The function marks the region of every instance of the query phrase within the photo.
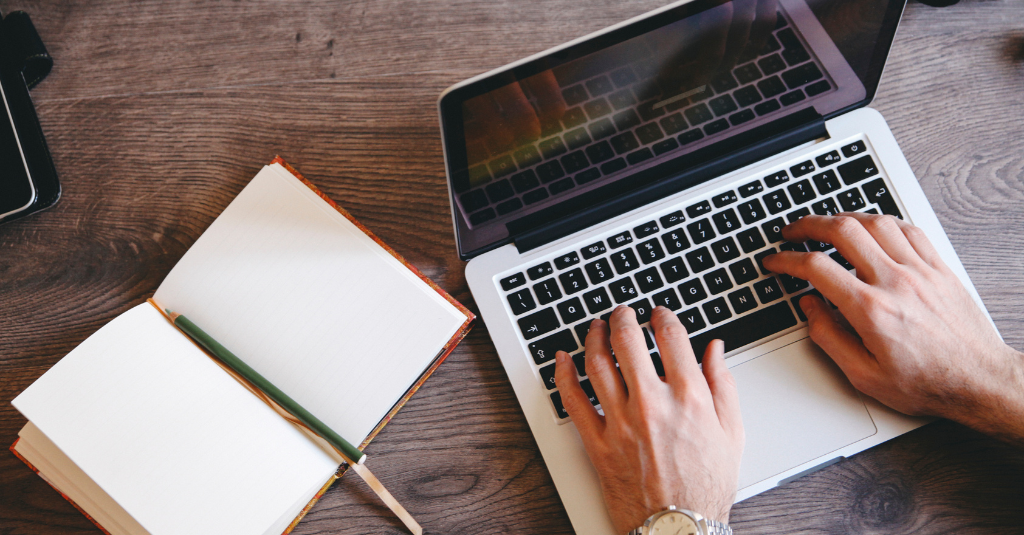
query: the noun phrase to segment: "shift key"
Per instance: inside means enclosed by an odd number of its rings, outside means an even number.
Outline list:
[[[700,362],[709,343],[715,339],[722,339],[725,346],[723,351],[728,352],[755,342],[797,325],[797,320],[788,303],[783,301],[715,328],[691,337],[690,341],[698,362]]]
[[[552,360],[558,350],[562,350],[571,353],[575,352],[578,347],[576,340],[569,330],[565,329],[543,339],[530,343],[528,348],[536,363],[539,364]]]

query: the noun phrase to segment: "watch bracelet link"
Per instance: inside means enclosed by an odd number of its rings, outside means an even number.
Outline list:
[[[733,535],[732,529],[726,524],[713,520],[705,519],[705,523],[707,524],[708,530],[708,535]]]

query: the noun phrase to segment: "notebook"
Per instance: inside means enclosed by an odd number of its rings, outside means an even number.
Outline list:
[[[286,534],[343,471],[341,456],[307,430],[292,423],[250,391],[169,322],[162,308],[183,314],[347,440],[364,447],[460,341],[475,318],[473,314],[437,287],[278,158],[260,171],[173,268],[150,301],[126,311],[92,335],[14,399],[13,405],[29,419],[11,450],[108,534]]]

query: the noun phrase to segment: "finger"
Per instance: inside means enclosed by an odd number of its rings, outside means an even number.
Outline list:
[[[922,229],[898,218],[893,218],[893,220],[899,227],[910,244],[925,263],[939,270],[943,270],[947,268],[945,263],[936,249]]]
[[[834,245],[841,255],[845,258],[857,269],[858,275],[864,277],[869,282],[874,281],[879,270],[888,270],[896,265],[872,236],[857,219],[845,216],[829,216],[809,215],[783,228],[783,235],[789,242],[799,242],[814,240]]]
[[[700,375],[700,369],[691,346],[688,333],[676,315],[665,307],[657,306],[652,313],[651,324],[654,330],[654,335],[662,360],[666,379],[670,384],[685,385]]]
[[[861,297],[869,290],[869,286],[822,252],[807,253],[784,251],[766,257],[762,260],[764,267],[773,272],[787,274],[810,282],[827,298],[841,308],[847,310],[858,302]]]
[[[484,94],[466,101],[464,105],[467,115],[465,127],[466,131],[467,143],[478,142],[484,144],[488,150],[494,153],[501,152],[510,149],[513,145],[513,135],[508,129],[500,127],[505,122],[498,107],[492,95]]]
[[[536,112],[526,97],[519,83],[513,83],[494,90],[492,93],[501,110],[501,114],[504,119],[503,124],[513,132],[517,142],[521,143],[538,139],[540,135],[540,124]]]
[[[921,256],[911,244],[899,224],[899,220],[893,216],[862,213],[843,213],[838,216],[851,217],[859,221],[872,236],[883,250],[896,262],[903,265],[918,266],[924,262]]]
[[[879,373],[878,362],[863,344],[861,340],[845,329],[837,322],[825,303],[818,297],[811,295],[801,299],[799,303],[808,319],[810,337],[816,343],[830,356],[843,371],[854,386],[863,385],[867,378],[875,376]]]
[[[536,100],[541,118],[547,120],[560,120],[567,107],[562,95],[553,71],[547,70],[522,81]]]
[[[597,396],[606,414],[612,414],[621,408],[626,398],[626,390],[611,353],[608,324],[596,318],[591,324],[589,332],[585,340],[585,369]]]
[[[724,343],[720,340],[715,340],[707,346],[703,360],[703,373],[713,400],[715,409],[723,428],[732,433],[734,437],[743,437],[742,417],[737,387],[724,359]]]
[[[561,399],[564,407],[576,425],[586,444],[593,437],[599,434],[604,424],[603,419],[594,407],[578,381],[574,365],[569,355],[563,351],[557,351],[555,361],[555,381],[560,393]]]
[[[634,394],[643,391],[659,380],[652,360],[634,310],[628,306],[620,305],[613,312],[609,320],[611,345],[613,349],[628,390]]]

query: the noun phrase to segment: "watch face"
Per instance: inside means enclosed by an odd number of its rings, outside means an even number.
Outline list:
[[[693,520],[685,514],[677,511],[673,511],[662,515],[655,520],[650,527],[650,533],[653,535],[698,535],[699,529]]]

